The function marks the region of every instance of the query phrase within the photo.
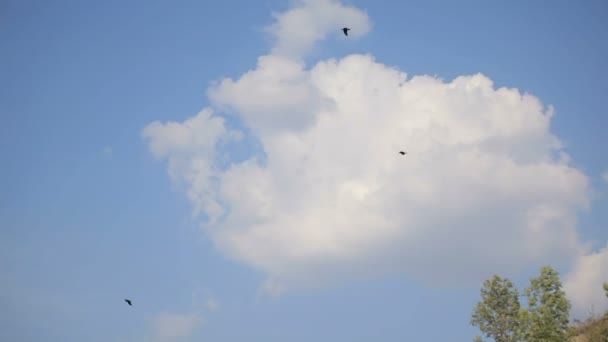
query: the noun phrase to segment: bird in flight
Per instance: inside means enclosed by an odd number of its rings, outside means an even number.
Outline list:
[[[127,299],[124,299],[126,303],[130,306],[132,306],[132,304],[131,300]]]
[[[348,31],[351,29],[349,28],[346,27],[342,28],[342,30],[345,36],[348,36]]]
[[[404,155],[408,153],[403,151],[402,151],[398,152],[402,155]]]

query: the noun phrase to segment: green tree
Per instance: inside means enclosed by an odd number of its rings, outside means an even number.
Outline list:
[[[522,316],[522,321],[525,325],[524,337],[527,342],[564,342],[569,340],[567,336],[569,321],[569,313],[571,306],[567,299],[557,272],[550,267],[546,266],[541,269],[540,277],[531,279],[531,284],[525,291],[528,301],[528,309]]]
[[[608,298],[608,282],[607,282],[603,284],[603,288],[605,292],[606,297]],[[608,310],[606,310],[604,314],[605,319],[608,319]]]
[[[495,275],[490,279],[484,281],[481,291],[481,300],[475,308],[471,320],[471,324],[478,327],[484,333],[486,337],[491,337],[497,342],[514,342],[518,341],[520,326],[520,322],[519,318],[520,312],[519,294],[509,279]]]

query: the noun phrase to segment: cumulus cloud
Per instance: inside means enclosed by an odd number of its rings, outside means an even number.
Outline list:
[[[155,341],[162,342],[181,341],[179,340],[188,339],[204,322],[203,316],[196,314],[160,313],[155,319]]]
[[[546,108],[538,98],[511,88],[496,88],[490,78],[480,74],[461,76],[449,82],[426,75],[410,77],[400,70],[386,66],[367,54],[320,61],[309,68],[292,55],[300,55],[330,31],[332,17],[317,13],[317,8],[344,8],[338,1],[299,1],[296,7],[276,17],[277,44],[270,54],[259,58],[257,67],[235,80],[226,79],[216,83],[208,90],[214,107],[235,112],[263,147],[265,153],[219,168],[214,156],[221,144],[243,134],[225,126],[224,120],[209,108],[185,122],[151,123],[143,133],[156,157],[168,160],[170,175],[184,186],[195,207],[208,216],[204,230],[225,255],[245,263],[269,275],[264,287],[273,294],[295,286],[313,286],[345,277],[400,272],[430,283],[467,280],[476,282],[495,272],[508,273],[547,263],[558,264],[574,260],[583,250],[576,228],[577,211],[588,206],[588,178],[570,164],[558,138],[551,133],[552,108]],[[305,32],[300,42],[290,46],[282,33],[295,25]],[[367,18],[364,13],[349,7],[353,17]],[[311,25],[301,26],[298,21],[312,21]],[[313,29],[318,20],[320,33]],[[396,153],[405,148],[407,156]]]
[[[573,311],[575,314],[583,317],[590,312],[594,312],[599,315],[608,309],[608,300],[602,286],[604,282],[608,282],[608,247],[597,252],[587,255],[581,256],[574,267],[565,278],[564,283],[564,288],[568,297],[572,301]]]
[[[371,23],[366,13],[359,9],[342,4],[339,0],[296,0],[293,7],[284,13],[274,13],[275,22],[265,29],[271,34],[275,41],[275,45],[271,53],[276,56],[299,57],[309,51],[314,45],[327,37],[329,33],[340,34],[341,27],[348,26],[351,30],[348,35],[352,38],[356,38],[365,34],[371,29]]]
[[[314,113],[318,112],[325,104],[329,104],[330,99],[323,96],[311,81],[310,75],[305,69],[305,63],[278,56],[271,55],[259,57],[257,68],[246,73],[238,80],[225,79],[215,86],[209,89],[209,96],[216,106],[223,109],[236,112],[257,131],[266,134],[288,130],[298,130],[309,126],[315,121]]]
[[[169,122],[162,124],[157,121],[151,123],[142,130],[142,137],[148,141],[151,152],[158,158],[167,160],[169,175],[177,184],[182,185],[194,207],[194,214],[205,213],[212,223],[224,212],[222,206],[218,203],[216,177],[218,171],[217,162],[217,151],[223,146],[231,142],[241,140],[242,132],[228,129],[221,117],[213,116],[213,110],[208,108],[181,123],[175,122]]]

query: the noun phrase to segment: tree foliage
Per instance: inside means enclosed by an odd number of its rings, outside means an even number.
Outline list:
[[[519,318],[520,312],[519,294],[509,279],[504,278],[494,275],[491,279],[484,281],[481,291],[481,300],[477,305],[473,313],[471,320],[471,324],[478,327],[484,333],[486,337],[491,337],[497,342],[517,342],[520,329],[520,322]]]
[[[567,299],[557,272],[550,267],[546,266],[541,269],[540,277],[531,279],[530,285],[525,291],[528,301],[528,308],[522,317],[522,324],[524,327],[524,340],[530,342],[564,342],[568,340],[567,334],[569,326],[569,313],[571,306]]]
[[[572,332],[580,331],[569,326],[569,314],[571,306],[562,287],[558,272],[550,267],[546,266],[542,268],[539,277],[530,279],[530,286],[524,291],[528,304],[527,308],[520,307],[518,292],[508,278],[502,278],[496,275],[484,282],[481,291],[481,300],[475,307],[471,320],[471,324],[478,327],[485,336],[497,342],[515,342],[519,341],[532,342],[567,342]],[[604,283],[604,289],[608,298],[608,283]],[[479,335],[474,341],[482,341]]]
[[[603,288],[605,292],[605,295],[608,299],[608,282],[607,282],[603,284]],[[608,319],[608,310],[606,310],[604,314],[604,318]]]

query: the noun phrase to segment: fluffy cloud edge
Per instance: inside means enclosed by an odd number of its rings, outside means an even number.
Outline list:
[[[422,86],[423,91],[438,92],[431,87],[445,88],[450,91],[464,89],[464,97],[470,96],[468,92],[480,93],[484,96],[489,96],[483,93],[495,94],[498,96],[506,96],[505,99],[509,99],[513,93],[521,98],[515,97],[515,101],[520,101],[527,106],[538,113],[542,111],[542,107],[537,99],[528,95],[517,95],[517,90],[513,90],[504,88],[494,89],[491,80],[482,75],[461,76],[450,82],[446,83],[440,80],[426,76],[417,76],[406,82],[404,78],[397,76],[393,83],[411,87]],[[580,205],[585,205],[586,199],[584,192],[576,193],[581,189],[586,188],[586,178],[576,170],[569,167],[566,159],[554,161],[551,158],[546,160],[543,159],[537,160],[539,158],[533,155],[532,159],[539,163],[539,167],[538,171],[546,174],[536,180],[542,182],[546,177],[555,172],[556,182],[550,184],[552,191],[558,190],[555,194],[562,198],[568,198],[566,207]],[[314,67],[310,72],[314,74],[318,70],[319,74],[331,74],[331,70],[328,66],[332,68],[351,68],[358,63],[367,66],[364,68],[373,70],[378,67],[385,68],[376,62],[369,56],[359,56],[355,55],[346,57],[338,61],[321,62]],[[530,213],[530,224],[534,224],[539,232],[529,231],[539,238],[542,234],[544,221],[558,219],[564,214],[557,211],[560,208],[540,207]],[[190,179],[195,189],[194,193],[201,193],[210,194],[205,187],[200,187],[208,177],[201,173],[199,165],[192,170],[181,171],[183,176]],[[551,108],[543,114],[546,121],[530,122],[533,126],[535,130],[539,130],[543,134],[547,134],[550,138],[547,142],[547,149],[559,148],[559,144],[554,143],[555,138],[548,132],[548,121],[552,115]],[[177,147],[173,155],[182,156],[188,156],[190,147],[183,144],[177,144],[173,142],[178,139],[165,139],[167,145]],[[226,180],[225,176],[230,175],[241,166],[246,167],[252,166],[254,171],[257,167],[255,162],[248,161],[237,165],[232,165],[238,167],[228,169],[226,174],[219,175],[215,174],[213,177],[217,176],[220,180]],[[157,136],[172,136],[169,134],[161,134],[163,126],[167,128],[168,132],[176,131],[180,124],[168,123],[164,126],[160,124],[155,124],[155,131]],[[222,134],[226,131],[223,125],[214,125],[220,133],[214,133],[214,139],[210,139],[207,144],[203,144],[205,149],[215,145],[217,141],[221,140]],[[221,122],[221,118],[217,116],[211,116],[208,108],[198,114],[202,117],[201,124],[206,120],[210,122]],[[247,188],[247,183],[242,183],[234,189],[240,194],[232,199],[243,199],[243,189]],[[192,158],[193,164],[197,165],[202,163],[198,154]],[[575,182],[571,185],[565,184],[560,184],[562,181],[569,178]],[[540,149],[536,154],[544,159],[547,152]],[[564,218],[565,222],[570,221],[574,222],[572,217],[567,214]],[[220,195],[222,191],[220,187],[215,189],[214,196]],[[172,153],[164,153],[164,155],[170,159],[170,168],[173,163],[171,163]],[[152,151],[165,150],[158,147],[154,148],[155,144],[151,144]],[[182,125],[188,127],[193,126],[188,122],[195,119],[189,119]],[[579,253],[576,249],[576,242],[572,247],[573,254]],[[563,196],[567,193],[571,194],[574,189],[576,196]],[[564,231],[565,236],[576,234],[573,232]],[[267,140],[272,142],[273,134],[271,134],[269,139],[266,135]],[[245,175],[238,175],[234,177],[243,179]],[[317,82],[325,82],[322,80],[318,81],[318,76],[313,76],[312,79],[317,78]],[[154,139],[153,134],[148,134],[148,138]],[[378,69],[380,73],[387,72],[383,69]],[[529,150],[526,145],[521,150]],[[189,131],[188,135],[197,135]],[[283,143],[276,146],[288,146]],[[221,237],[215,241],[221,243]],[[461,129],[466,129],[466,126],[461,125]],[[576,235],[571,237],[576,241]],[[254,180],[254,183],[263,184]],[[519,126],[522,123],[514,123]],[[561,185],[556,188],[555,184]],[[337,95],[332,95],[335,99]],[[508,163],[503,166],[511,165]],[[541,134],[532,132],[532,134]],[[538,114],[534,114],[541,118]],[[223,202],[227,202],[225,198]],[[223,201],[215,201],[219,203]],[[397,75],[400,72],[396,71]],[[518,134],[516,129],[515,133]],[[270,155],[272,156],[272,150]]]
[[[358,8],[344,4],[338,0],[295,0],[287,11],[279,13],[272,13],[275,22],[263,30],[270,35],[274,41],[274,47],[271,51],[273,55],[294,58],[301,58],[315,45],[325,39],[330,33],[341,34],[342,27],[347,26],[352,29],[349,33],[350,39],[360,37],[368,33],[372,29],[372,24],[366,12]]]
[[[602,287],[604,282],[608,282],[608,247],[593,253],[580,256],[573,267],[566,275],[564,281],[564,289],[572,305],[573,314],[580,317],[585,316],[591,313],[601,314],[608,309],[608,300]]]
[[[285,272],[316,272],[313,279],[336,273],[330,268],[348,261],[365,261],[364,268],[378,268],[378,257],[365,243],[384,253],[406,237],[423,238],[405,246],[414,251],[390,256],[404,257],[416,273],[424,273],[427,268],[439,267],[455,273],[475,273],[470,263],[479,262],[479,254],[462,257],[461,252],[479,247],[487,262],[497,262],[497,267],[513,270],[513,264],[521,264],[528,260],[542,262],[553,256],[562,261],[580,254],[582,247],[576,229],[577,210],[588,205],[588,180],[583,173],[571,166],[559,140],[549,131],[553,108],[545,109],[539,98],[508,88],[494,88],[492,80],[481,74],[461,76],[449,82],[423,75],[408,79],[405,73],[376,62],[371,56],[354,55],[320,62],[308,70],[299,57],[337,27],[338,22],[322,23],[320,36],[315,33],[295,39],[297,44],[286,47],[289,29],[300,20],[313,20],[317,9],[326,6],[343,7],[337,0],[296,1],[294,8],[274,17],[278,20],[270,30],[278,40],[271,54],[259,58],[257,67],[235,80],[226,79],[209,88],[208,95],[214,107],[235,111],[261,141],[269,158],[264,165],[254,158],[220,171],[213,163],[218,142],[225,140],[227,130],[222,119],[209,108],[183,123],[151,123],[143,132],[157,158],[168,160],[170,176],[187,184],[186,191],[196,209],[211,217],[208,233],[224,253],[270,275],[263,288],[268,293],[283,293]],[[390,198],[415,205],[415,196],[425,203],[434,204],[432,194],[460,177],[473,189],[464,186],[449,188],[441,196],[447,196],[447,216],[474,208],[476,203],[460,195],[499,193],[494,207],[483,207],[479,215],[460,222],[463,234],[481,233],[481,243],[474,243],[457,234],[446,240],[446,234],[453,234],[448,221],[436,232],[432,232],[436,219],[420,230],[407,230],[395,235],[396,229],[379,218],[385,213],[404,222],[416,223],[416,211],[404,216],[382,209],[353,223],[362,230],[353,236],[346,227],[335,230],[290,229],[289,215],[273,211],[273,204],[285,205],[286,195],[280,192],[291,187],[288,170],[294,169],[304,177],[311,173],[305,164],[315,158],[327,158],[312,166],[323,165],[325,174],[316,175],[291,193],[310,197],[299,200],[282,209],[304,210],[297,205],[322,202],[323,198],[307,192],[315,182],[335,178],[335,183],[326,183],[349,205],[344,214],[362,214],[366,211],[356,207],[364,197],[379,200],[372,190],[380,186]],[[379,144],[358,145],[352,136],[369,130],[396,138],[394,142],[383,141],[394,148],[408,144],[425,157],[410,156],[412,171],[387,160],[388,154],[369,150]],[[333,155],[348,159],[353,171],[331,162],[331,153],[317,157],[315,143],[328,136],[329,132],[340,132],[339,138],[354,143],[363,158],[337,144],[332,151]],[[390,187],[378,183],[379,176],[399,177],[399,173],[424,180],[417,183]],[[466,164],[476,163],[493,183],[486,188],[467,171]],[[518,212],[516,216],[490,217],[491,213],[500,209],[500,203]],[[364,176],[362,166],[372,161],[381,165],[371,177]],[[498,224],[500,229],[485,232],[472,226]],[[370,114],[392,115],[392,120],[370,120]],[[435,250],[438,241],[462,246]],[[309,218],[318,223],[323,218],[318,207]],[[377,224],[377,233],[366,232],[365,222]],[[272,215],[283,218],[272,225],[263,224]],[[434,159],[440,163],[425,171],[422,166]],[[509,225],[526,225],[509,236]],[[523,200],[529,206],[507,201],[501,197]],[[353,250],[345,252],[339,241],[347,241]],[[508,246],[522,248],[524,253],[508,252]],[[454,165],[463,167],[451,173],[445,171]],[[517,196],[517,191],[528,192],[530,198]],[[459,270],[447,264],[461,261]],[[439,183],[423,182],[438,176]],[[514,188],[505,183],[510,178],[516,183]],[[409,121],[399,120],[398,114],[405,114]],[[316,125],[324,125],[320,131],[310,131]],[[400,198],[399,190],[412,192]],[[492,244],[492,239],[502,239],[500,245]],[[362,255],[353,258],[353,251],[360,251]],[[207,123],[210,128],[203,142]],[[428,118],[416,113],[430,113]],[[390,201],[388,207],[398,210]],[[415,265],[423,259],[428,263]],[[396,132],[405,129],[408,134]]]

